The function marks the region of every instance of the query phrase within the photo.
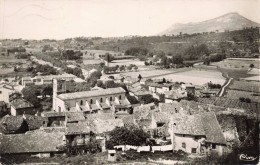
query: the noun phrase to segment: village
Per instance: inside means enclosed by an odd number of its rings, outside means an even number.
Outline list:
[[[242,154],[251,156],[257,164],[259,157],[259,125],[258,121],[260,105],[259,26],[251,26],[232,30],[201,32],[191,34],[179,32],[178,34],[154,36],[98,37],[78,37],[62,39],[42,39],[38,40],[26,39],[0,39],[0,163],[7,164],[45,163],[56,164],[113,164],[122,163],[129,164],[133,163],[170,164],[240,164],[246,161]],[[232,13],[222,16],[226,18],[238,17],[236,13]]]

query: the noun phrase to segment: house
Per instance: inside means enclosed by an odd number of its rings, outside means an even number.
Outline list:
[[[132,106],[131,105],[129,101],[127,99],[125,95],[126,91],[122,88],[121,87],[115,88],[109,88],[101,90],[87,91],[78,92],[70,93],[64,93],[58,94],[61,92],[59,91],[64,91],[65,89],[64,81],[61,82],[61,89],[58,89],[58,84],[57,80],[54,80],[53,86],[53,110],[57,112],[64,112],[73,111],[84,112],[85,114],[92,113],[108,113],[112,111],[112,109],[117,109],[118,107],[122,109],[127,109]]]
[[[66,117],[65,112],[60,112],[51,111],[47,112],[42,112],[41,115],[42,117],[46,117],[48,120],[47,127],[65,127],[66,125]]]
[[[21,82],[23,86],[30,85],[40,85],[51,84],[53,83],[53,79],[61,79],[65,81],[68,81],[73,80],[79,82],[83,82],[85,81],[72,74],[70,74],[64,73],[66,74],[54,75],[39,76],[31,77],[23,77],[21,81]]]
[[[153,92],[154,93],[164,94],[167,90],[168,91],[172,90],[172,88],[173,84],[163,83],[165,84],[154,83],[150,83],[149,86],[149,91]]]
[[[40,157],[49,157],[61,152],[59,149],[59,147],[64,145],[65,143],[64,133],[60,132],[49,133],[43,132],[32,132],[30,133],[25,134],[5,135],[0,135],[0,153],[1,157],[5,158],[5,155],[15,154],[35,156]]]
[[[91,130],[90,126],[89,121],[81,121],[77,123],[67,123],[66,128],[66,144],[70,146],[85,145],[87,144],[90,138]]]
[[[28,131],[28,126],[26,122],[24,121],[23,116],[13,116],[7,115],[2,118],[1,117],[0,124],[0,133],[5,134],[13,134],[26,133],[24,132]]]
[[[174,150],[182,150],[188,153],[201,154],[210,154],[214,152],[221,156],[224,152],[224,149],[226,145],[226,141],[219,124],[214,113],[212,112],[208,112],[206,113],[202,113],[194,115],[172,115],[171,120],[170,129],[172,142]]]
[[[36,110],[32,104],[27,101],[22,99],[17,99],[19,100],[15,100],[10,103],[11,109],[11,115],[15,116],[20,115],[27,114],[31,115],[35,115],[37,111]]]
[[[0,101],[5,101],[3,102],[8,103],[10,102],[9,97],[9,96],[19,90],[17,85],[12,85],[5,83],[1,83],[0,86]]]
[[[163,94],[165,94],[165,103],[171,103],[175,101],[180,101],[182,99],[187,97],[187,92],[179,89],[175,90],[167,91]]]
[[[219,89],[206,89],[208,90],[204,90],[200,91],[200,97],[205,97],[210,98],[208,97],[213,97],[217,96],[217,95],[219,91]]]

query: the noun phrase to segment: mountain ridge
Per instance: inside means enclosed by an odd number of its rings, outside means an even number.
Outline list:
[[[236,12],[230,12],[232,13],[227,13],[218,17],[203,21],[199,22],[192,22],[184,24],[180,23],[178,23],[174,24],[167,29],[157,35],[166,35],[179,34],[180,32],[189,34],[196,33],[208,32],[215,31],[219,31],[219,32],[227,30],[236,30],[248,27],[259,27],[260,25],[259,23],[252,21]]]

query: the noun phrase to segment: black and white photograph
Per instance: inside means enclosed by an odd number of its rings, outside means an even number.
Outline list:
[[[259,157],[260,146],[259,142],[260,90],[260,0],[0,0],[0,165],[101,165],[105,164],[124,165],[227,165],[260,164]]]

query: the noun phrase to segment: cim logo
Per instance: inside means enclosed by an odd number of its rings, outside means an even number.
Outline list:
[[[239,160],[245,161],[252,162],[250,161],[254,161],[259,157],[255,156],[254,156],[248,153],[249,154],[240,154],[239,158],[241,159]]]

